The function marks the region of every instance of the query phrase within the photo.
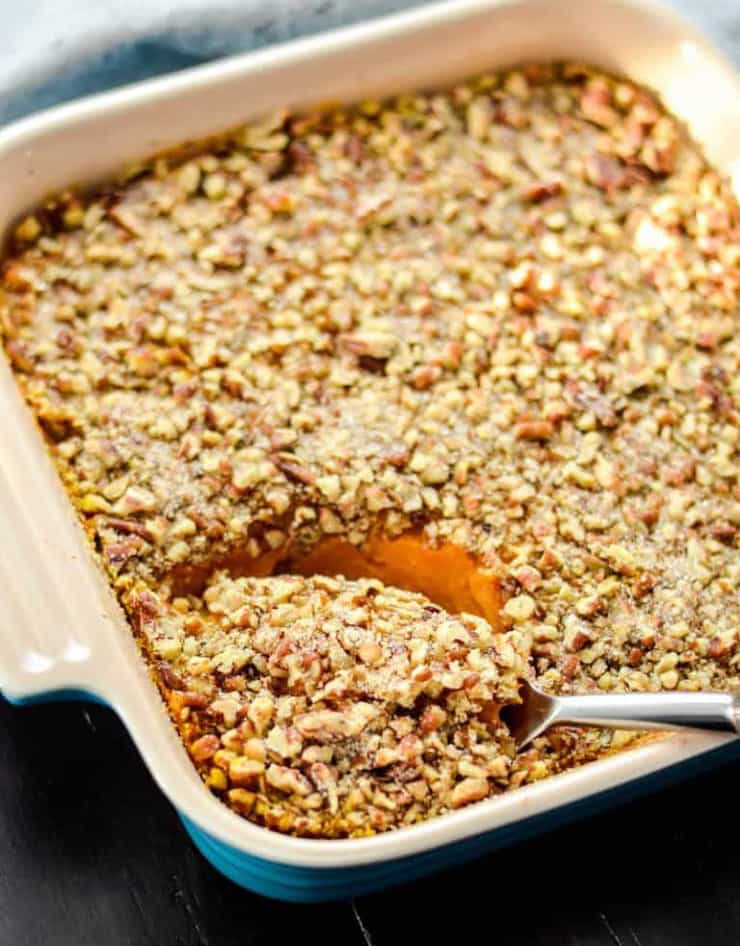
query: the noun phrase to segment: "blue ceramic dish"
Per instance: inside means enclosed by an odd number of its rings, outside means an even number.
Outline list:
[[[614,806],[624,804],[681,780],[707,772],[723,764],[740,758],[740,740],[695,758],[590,797],[581,802],[529,817],[507,826],[418,854],[362,867],[323,868],[294,866],[251,855],[215,837],[199,826],[182,811],[178,811],[181,821],[195,845],[214,868],[240,886],[268,897],[291,902],[312,903],[345,900],[420,879],[431,874],[457,866],[513,844],[522,842],[570,823],[602,812]],[[80,691],[59,691],[37,695],[33,698],[9,700],[15,705],[20,706],[64,700],[86,700],[105,705],[105,701]]]

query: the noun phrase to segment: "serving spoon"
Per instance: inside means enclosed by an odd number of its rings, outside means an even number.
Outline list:
[[[522,748],[553,725],[561,724],[641,731],[691,729],[740,734],[740,695],[710,692],[671,692],[552,696],[524,680],[520,686],[521,703],[506,706],[501,714],[518,748]]]

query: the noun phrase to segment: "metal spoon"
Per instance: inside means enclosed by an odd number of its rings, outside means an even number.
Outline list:
[[[501,714],[519,749],[553,725],[563,724],[643,731],[658,730],[695,729],[740,734],[740,694],[705,692],[674,692],[580,695],[559,697],[546,694],[527,681],[523,681],[520,690],[522,703],[505,707]]]

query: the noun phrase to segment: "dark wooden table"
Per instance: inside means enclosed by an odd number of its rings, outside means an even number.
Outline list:
[[[79,703],[16,709],[0,701],[0,946],[238,946],[295,944],[333,946],[445,943],[505,946],[738,946],[740,942],[740,823],[737,799],[740,788],[740,764],[728,765],[704,777],[430,880],[351,903],[322,906],[296,906],[272,902],[242,890],[218,875],[189,843],[172,809],[158,792],[123,727],[110,710]]]

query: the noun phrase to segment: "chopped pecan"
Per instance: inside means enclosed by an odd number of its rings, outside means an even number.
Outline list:
[[[529,420],[520,422],[514,426],[514,434],[517,440],[547,440],[554,434],[554,426],[550,421],[544,420]]]
[[[316,474],[297,457],[293,454],[285,452],[282,452],[272,455],[272,459],[276,466],[281,470],[289,477],[307,485],[314,485],[316,478]]]
[[[196,762],[204,762],[210,760],[218,749],[220,744],[218,736],[211,734],[206,734],[193,742],[190,746],[190,753]]]
[[[484,778],[466,778],[455,785],[451,795],[451,806],[454,808],[459,808],[487,797],[489,793],[489,786],[488,781]]]

